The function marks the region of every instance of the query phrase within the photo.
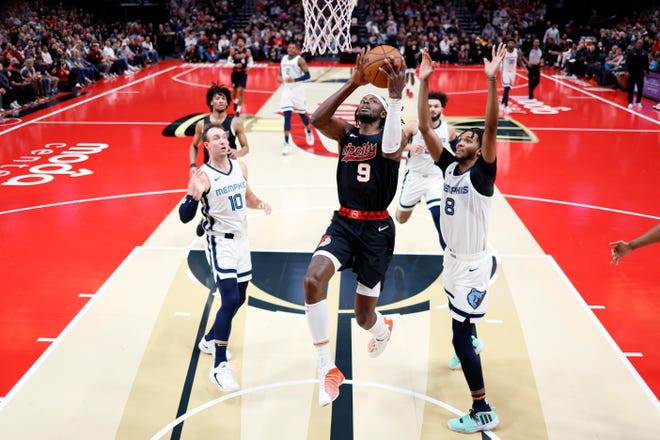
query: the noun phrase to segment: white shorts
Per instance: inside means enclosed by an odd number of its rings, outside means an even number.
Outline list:
[[[439,174],[431,175],[427,175],[416,172],[407,171],[404,176],[399,199],[399,209],[402,211],[410,211],[424,198],[429,209],[435,206],[440,206],[443,188],[443,179]]]
[[[505,87],[512,87],[515,83],[516,73],[514,72],[502,72],[502,77],[501,75],[502,81],[502,85]]]
[[[443,261],[443,285],[449,301],[449,307],[452,318],[462,322],[468,319],[473,323],[477,322],[486,314],[488,303],[488,297],[487,292],[493,267],[493,260],[491,252],[485,252],[472,258],[464,258],[458,257],[446,249]]]
[[[249,241],[247,235],[237,236],[233,238],[225,238],[226,234],[220,233],[212,235],[206,234],[207,245],[206,250],[207,260],[213,272],[214,280],[220,279],[237,278],[237,282],[251,281],[252,273],[251,259],[249,247]]]
[[[306,105],[306,101],[303,84],[292,87],[285,86],[282,91],[281,102],[281,111],[292,111],[300,113],[305,113],[307,110]]]

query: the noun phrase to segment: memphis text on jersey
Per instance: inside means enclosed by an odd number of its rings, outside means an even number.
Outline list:
[[[443,190],[445,193],[452,194],[467,194],[469,193],[469,189],[467,185],[463,186],[451,186],[448,184],[444,184]]]
[[[243,182],[234,184],[222,187],[215,190],[215,195],[220,195],[238,191],[238,190],[242,190],[246,188],[246,182]]]

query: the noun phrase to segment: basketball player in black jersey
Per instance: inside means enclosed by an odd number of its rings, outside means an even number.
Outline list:
[[[230,90],[213,83],[211,87],[207,90],[206,101],[211,111],[209,115],[196,123],[194,136],[190,148],[190,177],[197,171],[197,159],[199,146],[202,140],[202,134],[206,125],[213,123],[221,124],[228,135],[229,145],[232,151],[229,158],[236,159],[246,155],[249,151],[249,147],[244,127],[242,121],[238,118],[227,114],[227,109],[231,101]],[[204,229],[201,221],[197,227],[196,234],[201,237],[204,233]],[[209,158],[208,150],[204,147],[203,154],[203,163],[207,163]],[[237,138],[241,148],[237,150],[236,140]]]
[[[231,78],[232,82],[235,110],[235,115],[239,117],[243,100],[244,90],[247,84],[248,70],[252,66],[253,62],[251,50],[245,46],[245,39],[243,36],[239,36],[236,41],[236,47],[230,48],[230,52],[228,60],[229,65],[233,66]]]
[[[335,93],[321,104],[312,116],[312,124],[324,135],[339,142],[339,157],[336,175],[340,209],[334,212],[331,223],[322,237],[307,269],[304,279],[305,307],[307,320],[319,360],[320,377],[319,404],[323,407],[336,399],[344,377],[332,360],[330,352],[326,290],[329,281],[337,270],[351,268],[357,275],[358,282],[355,298],[355,315],[358,324],[373,335],[368,347],[368,356],[377,357],[384,349],[390,337],[393,322],[375,311],[382,285],[394,249],[395,227],[387,209],[396,193],[400,158],[412,130],[407,126],[401,130],[401,97],[405,84],[405,66],[388,61],[382,69],[388,77],[389,104],[379,95],[368,94],[363,97],[355,113],[356,126],[333,116],[338,107],[359,87],[367,83],[363,74],[362,57],[360,53],[353,76]]]
[[[405,91],[408,98],[414,98],[415,72],[420,60],[421,56],[419,42],[416,34],[412,33],[407,35],[403,46],[401,50],[406,66],[406,78],[410,85],[410,87],[406,86]]]

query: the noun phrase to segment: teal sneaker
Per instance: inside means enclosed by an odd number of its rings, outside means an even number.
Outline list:
[[[453,418],[448,421],[448,426],[451,430],[464,433],[473,433],[479,431],[484,431],[493,429],[499,424],[499,420],[496,414],[495,407],[491,407],[491,411],[476,412],[472,409],[466,414],[459,418]]]
[[[461,363],[459,358],[454,354],[448,363],[448,367],[453,370],[461,368]],[[483,342],[474,336],[472,336],[472,344],[475,350],[475,353],[478,354],[482,351],[484,346]]]

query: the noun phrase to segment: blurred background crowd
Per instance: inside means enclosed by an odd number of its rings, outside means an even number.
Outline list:
[[[76,91],[96,81],[131,74],[162,59],[179,59],[189,62],[220,62],[227,59],[239,36],[243,37],[255,61],[279,62],[291,41],[302,47],[305,23],[302,1],[266,0],[152,0],[125,1],[103,0],[98,2],[37,0],[33,1],[5,1],[0,12],[0,112],[46,100],[62,91]],[[627,59],[640,44],[650,71],[660,72],[660,6],[653,1],[629,0],[625,8],[607,9],[606,2],[585,1],[495,0],[416,1],[408,0],[357,0],[350,31],[352,52],[327,55],[322,59],[351,63],[361,49],[383,44],[392,45],[416,57],[426,47],[435,61],[442,63],[479,63],[500,40],[512,40],[522,53],[528,53],[535,39],[540,39],[545,68],[614,88],[626,89],[628,72]],[[315,59],[306,53],[308,61]]]

